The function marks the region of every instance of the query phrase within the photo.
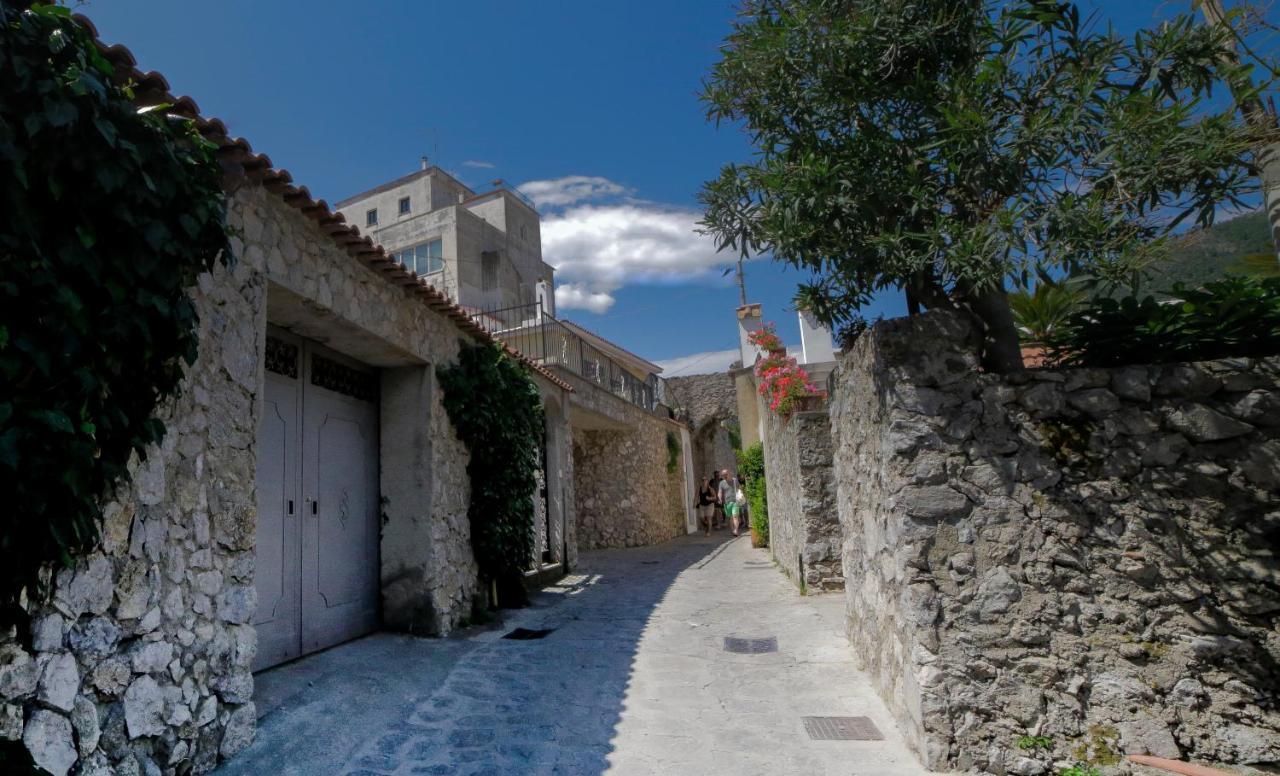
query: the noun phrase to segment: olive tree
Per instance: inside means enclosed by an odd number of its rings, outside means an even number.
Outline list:
[[[1223,82],[1248,90],[1248,67],[1222,56],[1227,33],[1188,14],[1127,37],[1081,15],[1075,4],[1024,0],[747,0],[702,91],[711,119],[743,126],[756,150],[749,162],[728,165],[702,191],[705,227],[721,247],[746,255],[768,253],[811,274],[798,295],[822,322],[839,327],[879,290],[902,289],[911,308],[956,309],[972,316],[984,334],[984,366],[1001,372],[1021,368],[1017,332],[1005,292],[1006,283],[1048,273],[1085,273],[1121,282],[1159,251],[1166,235],[1190,221],[1209,224],[1221,203],[1237,203],[1257,184],[1249,153],[1259,128],[1241,119],[1211,90]]]

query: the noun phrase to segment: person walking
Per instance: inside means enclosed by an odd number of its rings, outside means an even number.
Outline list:
[[[715,495],[715,499],[712,508],[712,525],[713,529],[717,529],[723,526],[725,522],[725,516],[723,510],[723,503],[719,497],[719,488],[721,481],[721,472],[717,470],[713,470],[713,474],[710,480],[710,487]]]
[[[699,490],[695,497],[698,508],[699,519],[705,530],[706,535],[710,537],[717,495],[716,491],[712,484],[712,479],[708,478],[703,481]]]
[[[718,501],[721,505],[726,516],[731,521],[733,529],[733,536],[739,536],[738,498],[740,489],[736,478],[732,476],[729,470],[725,469],[721,473],[721,480],[718,487]]]

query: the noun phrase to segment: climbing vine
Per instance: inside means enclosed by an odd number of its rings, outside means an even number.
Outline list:
[[[473,551],[483,579],[497,584],[498,604],[515,606],[526,601],[522,576],[532,560],[534,548],[534,498],[544,430],[542,404],[537,388],[522,365],[496,345],[464,345],[456,365],[441,366],[436,371],[443,389],[443,404],[459,436],[470,452],[468,471],[472,493],[468,511]]]
[[[673,432],[667,432],[666,438],[667,454],[667,460],[666,467],[668,474],[675,474],[678,469],[682,449],[680,438]]]
[[[6,504],[0,511],[0,620],[26,634],[27,619],[21,597],[39,592],[39,570],[50,561],[67,562],[96,543],[101,515],[99,500],[127,479],[129,458],[163,437],[164,425],[152,415],[158,403],[176,392],[185,369],[197,356],[197,315],[188,289],[229,252],[225,211],[214,147],[199,136],[191,122],[167,116],[162,108],[138,110],[129,87],[113,83],[114,67],[99,54],[90,36],[62,6],[0,2],[0,253],[0,489]]]

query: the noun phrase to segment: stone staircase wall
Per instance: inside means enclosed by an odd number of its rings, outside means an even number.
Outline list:
[[[934,313],[879,323],[843,355],[830,398],[850,640],[913,746],[929,768],[1024,774],[1051,773],[1054,761],[1117,765],[1126,752],[1234,763],[1280,761],[1280,423],[1280,361],[1245,360],[1104,369],[1042,369],[1009,376],[979,373],[973,331],[959,316]],[[1022,735],[1046,736],[1053,743],[1044,750],[1020,750],[1015,742]]]

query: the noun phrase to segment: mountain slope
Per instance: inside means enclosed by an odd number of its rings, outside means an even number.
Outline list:
[[[1227,275],[1227,268],[1237,264],[1246,256],[1252,254],[1275,254],[1266,215],[1259,211],[1218,223],[1207,229],[1197,230],[1178,238],[1171,247],[1168,260],[1151,267],[1148,272],[1150,278],[1148,287],[1154,290],[1166,290],[1179,280],[1189,286],[1198,286]]]

